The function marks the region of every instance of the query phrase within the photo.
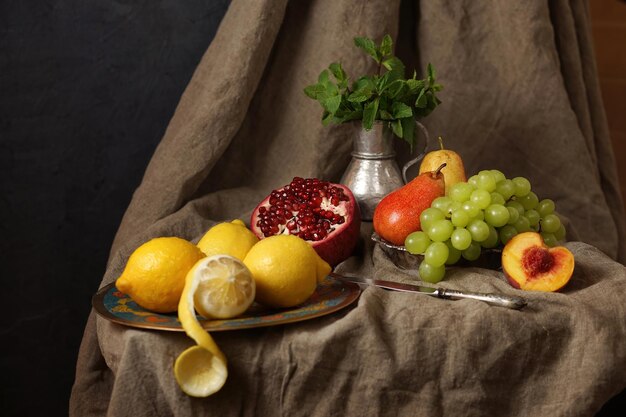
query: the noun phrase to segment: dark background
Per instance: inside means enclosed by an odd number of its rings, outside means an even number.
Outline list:
[[[0,267],[3,307],[0,317],[0,416],[66,416],[78,349],[90,307],[91,295],[98,289],[113,238],[125,210],[195,68],[212,39],[230,1],[224,0],[70,0],[46,1],[2,0],[0,4]]]
[[[45,1],[1,0],[0,5],[0,263],[4,304],[0,322],[0,413],[4,416],[67,416],[70,391],[74,378],[76,356],[90,307],[90,300],[102,277],[112,240],[125,210],[195,68],[211,40],[230,1],[224,0],[107,0],[71,0]],[[600,415],[616,415],[623,406],[624,400],[610,402]]]

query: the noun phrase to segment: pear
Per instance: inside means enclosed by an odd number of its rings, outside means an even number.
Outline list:
[[[445,193],[447,196],[451,186],[459,182],[467,182],[463,161],[459,154],[449,149],[444,149],[442,137],[439,135],[438,140],[440,145],[440,149],[426,154],[421,163],[419,171],[419,174],[437,169],[444,162],[446,166],[443,171],[442,171],[445,177]]]
[[[397,245],[403,245],[407,236],[411,233],[420,230],[420,213],[431,205],[433,200],[444,195],[445,191],[445,183],[442,171],[447,164],[443,163],[436,170],[422,173],[402,187],[385,196],[376,207],[373,217],[373,227],[377,234],[388,242]]]

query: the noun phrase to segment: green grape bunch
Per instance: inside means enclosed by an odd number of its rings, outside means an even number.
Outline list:
[[[447,196],[438,197],[420,216],[421,231],[416,231],[408,235],[405,241],[405,248],[410,253],[425,256],[419,267],[420,278],[425,282],[436,283],[444,279],[446,266],[454,265],[462,259],[473,262],[479,258],[483,250],[501,248],[512,238],[519,233],[534,231],[540,233],[546,245],[553,247],[566,238],[566,230],[557,212],[554,201],[550,199],[539,200],[538,196],[532,191],[530,182],[525,177],[516,177],[508,180],[500,170],[483,170],[469,178],[467,182],[456,183],[450,189]]]

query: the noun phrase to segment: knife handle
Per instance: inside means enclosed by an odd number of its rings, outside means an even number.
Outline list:
[[[520,297],[504,295],[505,294],[479,293],[467,292],[441,288],[438,292],[438,297],[445,299],[472,299],[486,302],[491,305],[504,307],[517,310],[521,309],[527,305],[526,300]]]

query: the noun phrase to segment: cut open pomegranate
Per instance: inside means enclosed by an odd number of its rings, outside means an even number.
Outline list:
[[[351,255],[358,241],[360,225],[360,211],[352,193],[346,186],[312,178],[295,177],[290,184],[271,192],[253,211],[251,219],[251,230],[260,238],[283,234],[296,235],[309,242],[319,255],[333,267]]]

